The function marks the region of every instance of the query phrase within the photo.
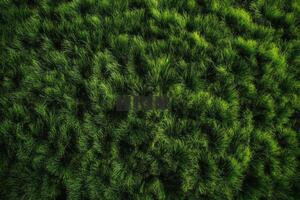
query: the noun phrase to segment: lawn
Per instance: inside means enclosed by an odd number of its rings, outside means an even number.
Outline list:
[[[138,200],[195,200],[202,199],[223,200],[227,199],[248,200],[300,200],[300,0],[43,0],[0,0],[0,199],[7,200],[99,200],[129,199]]]

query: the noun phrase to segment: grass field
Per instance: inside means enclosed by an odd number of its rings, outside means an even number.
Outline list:
[[[37,200],[41,199],[70,200],[159,199],[176,200],[210,199],[217,200],[233,199],[242,200],[300,200],[300,0],[84,0],[0,0],[0,200]],[[152,107],[148,109],[131,109],[121,111],[115,108],[121,95],[151,98],[164,97],[168,104],[163,107]]]

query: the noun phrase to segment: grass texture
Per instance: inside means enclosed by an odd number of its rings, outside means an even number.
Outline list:
[[[0,0],[0,199],[11,200],[66,199],[70,200],[117,199],[217,199],[261,200],[266,199],[300,199],[300,193],[300,27],[300,1],[294,0],[103,0]],[[117,112],[115,108],[117,95],[150,96],[167,96],[170,102],[168,109],[155,109],[144,111]]]

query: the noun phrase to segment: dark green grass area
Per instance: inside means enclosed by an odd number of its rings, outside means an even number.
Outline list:
[[[223,200],[227,199],[252,200],[281,199],[300,199],[300,4],[298,0],[89,0],[0,0],[0,200],[35,200],[44,199],[67,200],[162,199],[198,200],[203,199]],[[168,108],[139,111],[117,112],[115,106],[119,95],[146,96],[166,96],[169,101]]]

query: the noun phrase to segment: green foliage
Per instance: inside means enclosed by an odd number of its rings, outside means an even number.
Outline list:
[[[0,0],[0,199],[216,199],[300,199],[300,4],[298,0],[223,0],[66,0]],[[115,107],[118,95],[166,96],[170,103],[168,109],[160,110],[117,112]]]

